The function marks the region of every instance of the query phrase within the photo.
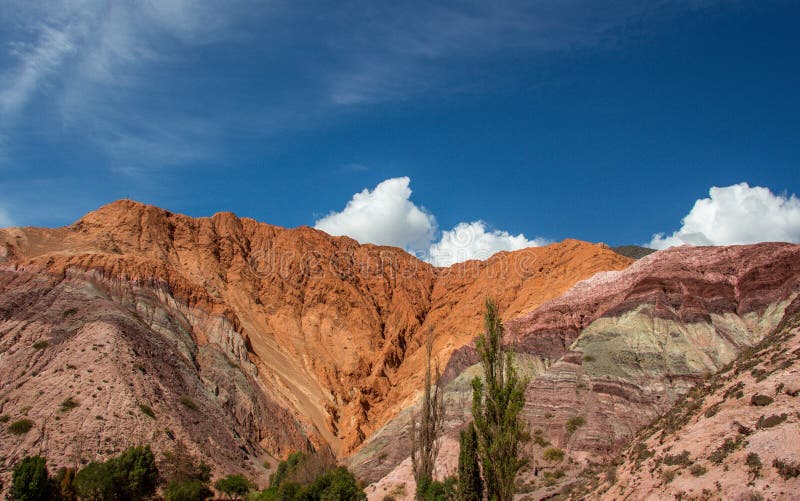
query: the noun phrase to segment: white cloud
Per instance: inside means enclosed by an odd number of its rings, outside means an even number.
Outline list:
[[[543,244],[547,241],[540,239],[529,240],[522,233],[516,236],[500,230],[488,230],[484,221],[464,222],[460,223],[450,230],[442,232],[440,241],[434,242],[437,225],[435,217],[423,208],[411,201],[410,179],[406,176],[384,180],[371,191],[366,188],[353,196],[342,211],[331,213],[315,222],[315,227],[332,235],[347,235],[363,243],[397,246],[421,256],[434,265],[445,266],[471,259],[485,259],[500,251],[510,251]]]
[[[437,266],[449,266],[455,263],[473,259],[483,260],[500,251],[512,251],[530,247],[545,245],[547,241],[539,238],[532,240],[527,239],[523,234],[514,235],[502,230],[488,230],[484,221],[467,222],[460,223],[450,230],[443,232],[439,241],[431,245],[428,254],[428,261]]]
[[[683,218],[681,228],[670,235],[655,234],[648,246],[658,249],[684,244],[695,245],[724,245],[747,244],[768,241],[800,242],[800,200],[794,195],[789,196],[775,195],[766,187],[750,187],[746,182],[726,187],[712,187],[709,191],[709,197],[697,200],[688,215]]]
[[[432,240],[436,227],[435,217],[409,200],[411,193],[409,186],[410,180],[407,176],[384,180],[371,191],[366,188],[353,196],[341,212],[333,212],[315,222],[315,227],[332,235],[347,235],[363,243],[397,246],[410,251],[416,251],[426,248]]]

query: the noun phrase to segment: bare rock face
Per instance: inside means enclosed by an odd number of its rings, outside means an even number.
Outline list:
[[[22,455],[44,453],[55,467],[78,467],[97,459],[114,455],[134,444],[152,444],[159,452],[173,448],[178,440],[188,445],[195,454],[212,458],[221,471],[241,472],[264,484],[268,475],[258,460],[266,451],[276,455],[310,448],[308,433],[290,412],[273,401],[256,382],[257,370],[250,360],[243,340],[225,319],[209,317],[205,312],[180,305],[167,292],[74,269],[60,276],[5,269],[0,272],[0,413],[10,422],[26,419],[34,426],[20,437],[4,429],[0,433],[3,470],[8,471]],[[272,416],[272,423],[262,418],[266,415]]]
[[[763,340],[717,374],[695,387],[685,399],[649,426],[639,432],[631,445],[624,451],[622,463],[590,496],[597,499],[696,498],[743,499],[793,499],[800,490],[800,404],[800,300],[796,298],[788,308],[784,320]]]
[[[192,218],[130,201],[118,201],[89,214],[71,226],[56,229],[14,228],[0,231],[0,406],[11,419],[30,418],[35,427],[21,437],[0,431],[4,470],[26,453],[42,452],[59,464],[103,458],[135,443],[151,443],[160,451],[179,439],[209,460],[222,473],[251,470],[268,455],[276,459],[298,449],[329,447],[340,456],[356,451],[366,439],[414,401],[421,383],[424,333],[433,328],[436,352],[443,363],[480,330],[482,305],[487,294],[496,298],[508,319],[525,314],[597,272],[624,269],[632,262],[603,245],[570,240],[549,246],[496,255],[484,262],[474,261],[437,269],[396,248],[365,245],[308,228],[282,229],[224,212],[209,218]],[[61,404],[71,397],[79,406],[64,411]]]
[[[714,374],[788,321],[800,291],[800,245],[771,243],[746,246],[674,248],[649,255],[624,270],[598,273],[527,314],[506,321],[506,342],[515,346],[522,364],[533,364],[523,416],[538,439],[531,442],[528,452],[532,460],[532,469],[522,474],[523,489],[533,500],[550,496],[584,481],[579,472],[592,465],[612,461],[641,428],[648,425],[685,399],[697,383]],[[373,467],[382,474],[376,478],[364,471],[363,476],[375,481],[370,491],[373,499],[402,485],[404,490],[413,493],[413,479],[403,478],[402,456],[390,464]],[[467,343],[450,358],[444,374],[448,388],[475,371],[477,360],[473,345]],[[375,443],[393,443],[390,437],[403,427],[393,422],[376,435],[354,458],[355,468],[371,464],[363,454],[368,450],[379,451]],[[565,449],[568,459],[558,465],[544,460],[543,451],[547,446]],[[461,422],[451,423],[447,436],[454,440],[459,427],[469,418],[467,409]],[[558,472],[562,477],[545,479],[534,472]],[[440,456],[458,452],[444,448]],[[657,490],[648,494],[654,498],[661,498]],[[439,457],[446,465],[453,457]]]
[[[528,388],[525,414],[532,427],[544,430],[549,440],[558,446],[588,453],[611,453],[627,442],[637,430],[667,410],[701,378],[714,373],[737,357],[741,349],[756,344],[779,324],[786,308],[800,291],[800,246],[788,244],[761,244],[722,248],[674,248],[648,256],[624,271],[600,274],[577,285],[566,294],[540,307],[531,315],[513,322],[521,348],[525,353],[553,355],[551,339],[559,333],[569,347],[544,375],[535,379]],[[567,430],[570,419],[586,421],[574,431]]]

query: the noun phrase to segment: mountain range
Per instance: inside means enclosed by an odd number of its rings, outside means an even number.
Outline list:
[[[730,498],[752,492],[775,498],[800,490],[800,481],[790,468],[798,463],[797,341],[800,330],[800,245],[775,243],[722,247],[676,247],[658,252],[572,240],[495,255],[486,260],[435,268],[398,248],[369,245],[306,227],[286,229],[225,213],[197,219],[126,199],[104,206],[64,228],[11,228],[0,230],[0,413],[5,421],[30,419],[31,429],[19,435],[0,429],[0,476],[6,478],[20,457],[41,452],[55,466],[78,466],[115,455],[131,445],[149,443],[160,454],[179,442],[208,462],[216,476],[239,472],[264,487],[276,462],[294,451],[329,450],[367,485],[369,499],[407,498],[414,492],[409,460],[408,419],[421,394],[427,333],[433,334],[435,358],[442,368],[447,408],[446,431],[438,462],[440,476],[453,472],[457,459],[457,433],[469,419],[470,379],[480,374],[473,340],[482,328],[482,306],[488,296],[498,301],[519,369],[530,378],[523,415],[534,437],[527,451],[532,465],[520,476],[520,498]],[[550,446],[566,451],[565,461],[552,465],[542,454]],[[750,453],[759,455],[762,473],[751,480]],[[728,439],[737,446],[721,459],[713,455]],[[763,427],[773,414],[781,422]]]

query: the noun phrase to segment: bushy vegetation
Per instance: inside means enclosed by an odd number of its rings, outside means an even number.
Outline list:
[[[148,406],[144,404],[139,404],[138,408],[139,407],[140,411],[149,417],[153,419],[157,418],[156,417],[154,411]]]
[[[74,398],[70,396],[61,403],[61,411],[63,412],[67,412],[78,407],[80,405],[79,404]]]
[[[742,442],[742,437],[738,437],[734,439],[730,438],[725,439],[722,445],[713,452],[709,458],[713,463],[717,464],[721,464],[728,455],[739,448]]]
[[[663,463],[668,466],[676,466],[678,465],[683,466],[688,466],[691,462],[688,451],[684,450],[682,453],[674,455],[668,454],[664,456]]]
[[[191,410],[197,410],[198,408],[197,404],[188,396],[185,395],[181,397],[181,401],[182,405]]]
[[[442,482],[429,479],[424,479],[422,483],[417,485],[417,499],[420,501],[462,501],[463,498],[459,497],[458,493],[457,478],[452,476],[447,478]]]
[[[75,476],[74,485],[76,493],[82,498],[104,501],[109,501],[119,499],[144,499],[154,494],[158,484],[159,474],[155,462],[155,458],[149,446],[137,446],[128,449],[118,456],[103,462],[92,462],[78,472]]]
[[[563,450],[555,447],[549,447],[543,452],[543,456],[546,461],[556,463],[554,462],[559,462],[563,460],[565,454]]]
[[[168,501],[201,501],[212,498],[214,494],[210,487],[210,467],[190,455],[182,444],[178,444],[175,449],[166,453],[159,467],[149,446],[132,447],[104,462],[92,462],[76,472],[72,469],[61,468],[54,477],[49,476],[44,458],[36,456],[23,458],[14,469],[8,501],[114,501],[141,500],[153,498],[159,486],[163,486],[163,500]],[[240,499],[254,487],[247,479],[239,475],[230,475],[216,482],[217,489],[229,499]],[[312,500],[317,498],[302,498]]]
[[[37,350],[42,350],[48,347],[50,342],[42,340],[44,341],[39,341],[33,344],[32,347]]]
[[[190,454],[183,443],[179,442],[172,450],[166,452],[160,466],[163,479],[166,484],[164,491],[164,501],[202,501],[214,497],[210,487],[211,468],[204,461],[199,461]]]
[[[749,473],[751,482],[756,479],[761,477],[761,471],[763,465],[759,455],[754,452],[750,452],[746,458],[746,464],[748,468]]]
[[[214,487],[217,491],[225,495],[227,498],[232,500],[243,496],[253,489],[253,484],[242,475],[231,474],[215,482]]]
[[[344,467],[336,466],[331,455],[327,454],[321,454],[311,455],[298,452],[292,454],[284,461],[280,462],[271,477],[269,488],[263,491],[251,494],[248,499],[252,501],[326,501],[330,500],[353,501],[361,501],[367,499],[364,491],[351,472]]]
[[[800,463],[798,463],[787,460],[778,459],[776,458],[773,462],[773,466],[784,480],[788,480],[800,476]]]
[[[584,416],[574,416],[567,420],[565,427],[567,431],[570,436],[581,427],[586,423]]]
[[[10,501],[44,501],[52,499],[52,485],[50,481],[46,465],[45,459],[39,456],[25,457],[13,470],[12,482],[7,499]]]
[[[8,430],[11,434],[18,435],[22,435],[26,433],[31,430],[33,426],[33,422],[29,419],[22,419],[15,421],[8,426]]]

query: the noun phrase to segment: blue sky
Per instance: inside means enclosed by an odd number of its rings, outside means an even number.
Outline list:
[[[446,241],[450,231],[473,224],[489,250],[537,244],[570,237],[613,244],[736,243],[769,239],[800,240],[800,143],[800,60],[800,3],[787,1],[631,1],[366,2],[131,1],[67,0],[48,2],[5,0],[0,7],[0,224],[60,226],[109,201],[127,197],[199,217],[224,210],[283,226],[313,225],[422,252]],[[377,234],[357,212],[386,214],[387,235]],[[372,201],[348,212],[345,205],[366,187]],[[384,182],[381,192],[395,202],[386,204],[371,191]],[[744,219],[752,220],[752,228],[721,227]]]

